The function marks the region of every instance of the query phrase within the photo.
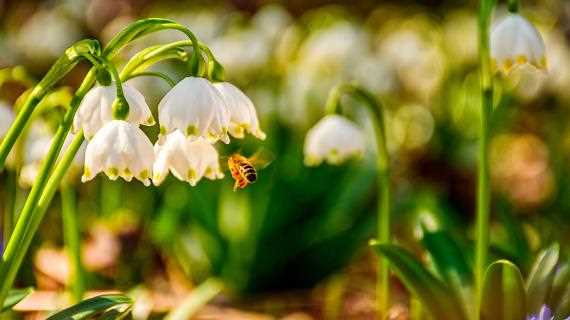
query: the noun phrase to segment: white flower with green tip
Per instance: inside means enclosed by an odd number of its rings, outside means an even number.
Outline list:
[[[346,118],[335,114],[324,116],[315,126],[313,126],[308,132],[305,139],[304,152],[305,164],[309,166],[315,166],[321,164],[324,160],[330,164],[339,164],[351,158],[360,156],[364,153],[365,147],[365,141],[363,133],[361,129],[351,121]]]
[[[153,169],[153,184],[160,185],[164,180],[170,171],[178,179],[189,183],[194,186],[204,177],[211,180],[220,179],[224,177],[219,164],[219,159],[217,150],[203,138],[189,139],[180,131],[176,130],[165,137],[155,145],[155,155],[156,159]]]
[[[96,133],[106,123],[113,120],[113,103],[116,98],[116,86],[113,84],[109,86],[96,86],[90,90],[85,96],[82,101],[75,116],[73,126],[73,132],[76,133],[83,129],[84,134],[87,139],[91,139]],[[136,125],[140,124],[150,126],[154,125],[155,121],[142,93],[133,86],[125,82],[122,86],[125,98],[129,106],[129,113],[125,120]]]
[[[246,132],[250,133],[258,139],[264,140],[266,136],[259,126],[259,122],[254,104],[241,90],[232,84],[227,82],[221,82],[213,84],[223,97],[230,114],[230,118],[229,133],[236,138],[244,138]]]
[[[225,143],[229,143],[228,131],[230,126],[230,113],[221,95],[215,87],[207,79],[196,77],[186,77],[174,86],[163,98],[158,107],[160,127],[161,135],[166,135],[178,129],[188,137],[202,137],[211,142],[215,142],[220,140]]]
[[[509,14],[493,26],[490,38],[490,46],[493,68],[500,70],[507,75],[513,68],[521,65],[530,64],[540,69],[546,69],[547,63],[545,53],[545,44],[538,30],[526,19],[518,14]]]
[[[150,179],[152,175],[152,168],[154,160],[154,153],[153,146],[148,138],[137,125],[121,120],[113,120],[106,123],[95,135],[86,148],[84,172],[82,182],[88,181],[94,178],[98,173],[103,172],[113,181],[120,177],[127,181],[131,181],[133,177],[141,181],[146,186],[150,185]]]

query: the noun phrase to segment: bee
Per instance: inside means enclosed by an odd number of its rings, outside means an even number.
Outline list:
[[[260,166],[262,164],[268,165],[269,161],[263,161],[260,158],[260,154],[259,152],[252,156],[248,158],[238,153],[235,153],[230,156],[227,161],[228,167],[235,181],[233,190],[236,191],[239,187],[239,189],[243,189],[249,185],[257,181],[257,170],[254,165]]]

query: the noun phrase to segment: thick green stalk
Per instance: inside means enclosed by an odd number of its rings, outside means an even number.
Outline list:
[[[13,232],[2,257],[4,262],[0,266],[0,278],[4,280],[0,286],[0,304],[5,298],[7,293],[11,287],[23,258],[28,247],[24,242],[25,237],[29,234],[34,235],[37,229],[32,227],[37,223],[37,226],[42,219],[35,214],[38,201],[43,192],[49,177],[50,172],[60,152],[66,137],[71,127],[75,113],[83,97],[91,87],[95,80],[95,73],[93,69],[86,77],[72,100],[70,108],[65,115],[63,120],[54,136],[49,150],[43,161],[42,166],[21,212]]]
[[[61,208],[63,224],[63,231],[66,253],[70,261],[71,271],[69,282],[73,300],[74,303],[81,301],[84,295],[85,287],[84,271],[82,266],[81,257],[80,234],[80,227],[77,221],[76,198],[74,190],[67,183],[63,182],[60,187],[61,203]]]
[[[519,9],[519,0],[508,0],[508,11],[511,13],[517,13]]]
[[[490,129],[490,120],[492,113],[493,95],[491,61],[489,46],[489,32],[490,18],[494,4],[494,0],[481,0],[480,4],[479,19],[479,48],[480,70],[481,102],[480,129],[479,147],[478,170],[477,196],[476,211],[476,246],[475,269],[475,292],[478,310],[488,258],[489,232],[490,206],[490,199],[491,195],[489,173],[489,151]],[[476,317],[478,320],[478,311]]]
[[[343,93],[352,94],[361,101],[369,110],[373,116],[371,118],[375,134],[375,139],[377,146],[377,156],[378,186],[379,190],[377,214],[377,242],[383,244],[390,243],[391,239],[390,216],[390,206],[391,190],[390,183],[389,154],[387,149],[383,109],[381,105],[374,96],[362,88],[354,84],[343,84],[333,89],[327,103],[327,113],[335,113],[339,112],[340,99]],[[389,267],[388,260],[380,257],[378,266],[377,289],[377,297],[378,319],[386,319],[389,310],[390,296]]]
[[[12,232],[13,225],[15,214],[16,199],[17,185],[17,178],[15,172],[11,171],[7,171],[5,176],[5,180],[4,184],[5,188],[4,192],[3,215],[2,225],[3,225],[2,233],[3,237],[2,242],[2,247],[5,247],[7,243]]]

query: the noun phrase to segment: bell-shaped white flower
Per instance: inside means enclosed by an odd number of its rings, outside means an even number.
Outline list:
[[[207,79],[196,77],[187,77],[175,85],[164,97],[161,101],[158,107],[160,127],[161,135],[166,135],[178,129],[188,137],[203,137],[207,139],[211,142],[221,140],[225,143],[229,143],[229,138],[227,133],[230,125],[230,113],[221,95],[218,91]]]
[[[259,139],[264,140],[266,136],[264,132],[260,129],[256,110],[252,101],[238,88],[232,84],[227,82],[220,82],[213,84],[222,96],[229,111],[230,115],[229,133],[236,138],[244,138],[246,132],[250,133]]]
[[[150,178],[152,174],[152,168],[154,160],[154,152],[152,144],[146,135],[142,132],[138,126],[126,121],[120,120],[113,120],[106,123],[95,135],[86,148],[84,172],[82,182],[88,181],[94,178],[98,173],[103,172],[111,179],[114,180],[120,177],[129,182],[134,177],[142,182],[146,186],[150,185]]]
[[[76,134],[81,128],[86,138],[91,139],[100,128],[107,122],[113,120],[113,103],[116,98],[116,86],[113,84],[109,86],[96,86],[89,91],[83,99],[74,118],[73,131]],[[129,113],[126,120],[136,125],[140,124],[150,126],[154,125],[155,121],[143,95],[133,86],[126,83],[122,85],[125,98],[129,106]]]
[[[217,150],[207,141],[203,138],[192,139],[186,137],[181,131],[177,130],[163,137],[164,142],[159,142],[155,145],[156,159],[153,170],[153,184],[159,185],[164,181],[169,171],[180,180],[189,182],[193,187],[204,177],[212,180],[216,179],[220,179],[224,177],[219,164],[219,159]]]
[[[545,54],[545,47],[544,42],[539,32],[530,22],[520,15],[516,14],[509,14],[493,26],[490,38],[490,46],[493,68],[498,69],[507,74],[516,66],[527,64],[531,64],[540,69],[545,69],[547,64]]]
[[[0,139],[4,136],[12,124],[14,120],[14,117],[13,113],[7,104],[0,102]]]
[[[325,161],[331,164],[339,164],[352,157],[360,156],[364,153],[365,147],[365,140],[362,130],[351,121],[339,115],[333,114],[324,117],[313,127],[308,131],[305,141],[304,149],[305,165],[312,166],[318,165]]]

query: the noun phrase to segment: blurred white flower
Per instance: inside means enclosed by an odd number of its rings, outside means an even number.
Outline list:
[[[12,124],[14,120],[14,115],[11,109],[8,105],[3,102],[0,101],[0,139],[4,136]]]
[[[73,132],[76,133],[82,129],[86,138],[91,139],[102,126],[107,122],[113,120],[113,103],[116,98],[116,86],[113,84],[109,86],[97,86],[93,88],[86,94],[81,103],[75,116],[73,126]],[[149,126],[154,125],[155,121],[144,97],[134,86],[124,83],[122,86],[126,100],[129,105],[129,113],[126,120],[136,125],[141,124]]]
[[[229,144],[228,130],[230,125],[230,113],[220,93],[207,79],[196,77],[187,77],[174,86],[163,98],[158,107],[160,127],[161,135],[166,135],[178,129],[189,137],[203,137],[212,142],[219,140]]]
[[[494,68],[498,69],[506,74],[510,72],[513,67],[529,63],[540,69],[546,69],[545,45],[543,40],[537,29],[527,20],[523,17],[517,14],[509,14],[494,25],[491,33],[490,42],[491,55]]]
[[[88,145],[86,150],[84,171],[82,182],[88,181],[94,178],[98,173],[103,172],[111,179],[114,180],[120,177],[129,182],[134,177],[142,182],[146,186],[150,186],[150,178],[152,174],[152,168],[154,160],[154,152],[152,144],[146,135],[142,132],[138,126],[123,120],[112,120],[104,125],[95,135]]]
[[[24,188],[31,187],[35,181],[41,167],[42,162],[49,150],[53,137],[53,133],[45,122],[41,121],[33,121],[27,135],[24,140],[22,158],[22,165],[19,177],[17,182]]]
[[[252,101],[238,88],[232,84],[227,82],[220,82],[213,84],[222,96],[230,114],[230,118],[229,133],[236,138],[244,138],[245,132],[249,132],[250,133],[259,139],[264,140],[266,136],[264,132],[259,127],[259,122],[256,110]]]
[[[204,177],[212,180],[217,179],[221,179],[224,175],[220,169],[218,153],[214,147],[203,138],[192,139],[186,137],[181,131],[177,130],[165,136],[164,142],[158,142],[155,146],[155,157],[153,181],[154,185],[160,185],[164,180],[170,171],[174,176],[183,181],[186,181],[194,186]]]
[[[363,155],[365,148],[365,140],[362,130],[352,122],[346,118],[339,115],[327,115],[320,120],[316,125],[309,130],[306,137],[304,146],[305,164],[309,166],[315,166],[325,161],[331,164],[339,164],[352,157],[357,157]]]

